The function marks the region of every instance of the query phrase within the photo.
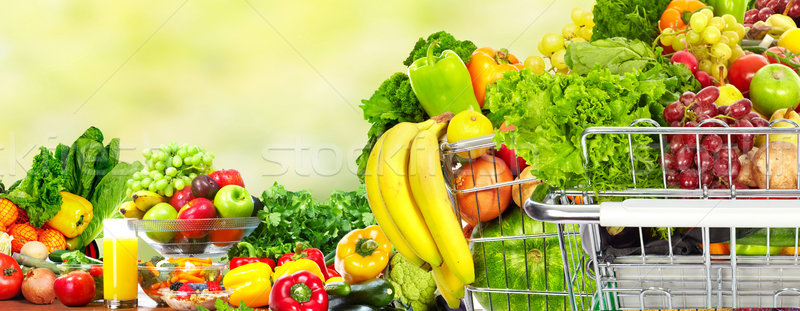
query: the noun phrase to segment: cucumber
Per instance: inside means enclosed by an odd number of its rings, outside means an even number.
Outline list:
[[[743,50],[752,52],[758,54],[763,54],[767,49],[760,46],[742,46],[742,48]]]
[[[350,285],[350,293],[345,296],[329,296],[329,307],[333,310],[340,310],[336,308],[347,306],[364,305],[375,307],[384,307],[390,304],[394,299],[394,287],[389,283],[382,279],[372,279]]]
[[[62,255],[71,251],[66,250],[54,250],[54,251],[50,253],[48,257],[50,261],[52,261],[59,264],[63,262]]]
[[[343,281],[338,282],[333,282],[325,284],[325,288],[326,293],[330,296],[346,296],[350,294],[351,290],[350,285]]]

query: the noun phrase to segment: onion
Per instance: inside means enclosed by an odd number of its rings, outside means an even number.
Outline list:
[[[460,193],[456,197],[461,215],[461,219],[471,225],[475,225],[480,221],[488,221],[496,218],[507,208],[511,201],[511,186],[505,186],[498,189],[481,190],[476,193]],[[464,166],[457,172],[455,182],[457,189],[462,190],[477,187],[494,185],[498,183],[512,181],[513,177],[511,171],[502,159],[489,155],[485,155]]]
[[[37,268],[27,272],[23,280],[21,290],[24,297],[30,302],[36,304],[50,304],[54,302],[56,296],[54,290],[54,284],[56,276],[51,270],[43,268]]]

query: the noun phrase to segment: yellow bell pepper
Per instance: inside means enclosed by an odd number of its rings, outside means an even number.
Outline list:
[[[325,279],[318,265],[312,260],[303,258],[298,260],[285,262],[283,265],[276,267],[274,277],[273,275],[273,280],[276,280],[282,276],[294,274],[295,272],[304,270],[311,272],[315,275],[317,275],[320,279],[324,281]]]
[[[268,306],[270,301],[270,294],[272,287],[271,277],[273,272],[270,266],[265,263],[257,262],[259,263],[252,263],[238,267],[228,272],[223,279],[223,285],[228,289],[233,291],[228,302],[237,307],[241,304],[254,308]]]
[[[93,216],[93,207],[91,203],[83,197],[67,192],[60,192],[63,202],[58,213],[52,218],[46,222],[49,226],[63,234],[67,238],[73,238],[80,235],[87,227]]]
[[[325,283],[326,285],[330,283],[339,282],[344,282],[344,279],[341,277],[332,277],[325,281]]]
[[[389,261],[392,245],[379,226],[374,225],[361,229],[354,230],[344,236],[337,246],[335,260],[336,271],[340,272],[345,281],[350,284],[365,280],[376,278],[386,267]]]

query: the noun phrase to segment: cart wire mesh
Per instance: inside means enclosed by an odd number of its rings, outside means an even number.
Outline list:
[[[515,186],[540,182],[537,178],[504,179],[500,176],[510,176],[509,170],[520,171],[516,162],[504,166],[502,161],[493,161],[489,173],[479,171],[464,158],[477,158],[477,154],[487,153],[484,157],[491,157],[496,151],[491,135],[450,144],[442,143],[442,165],[447,179],[453,207],[460,221],[467,218],[460,210],[472,208],[476,211],[478,224],[468,239],[475,263],[476,282],[466,287],[465,301],[468,310],[591,310],[592,296],[595,291],[595,281],[586,271],[589,258],[583,250],[578,225],[546,223],[537,221],[529,217],[522,208],[509,201],[509,192],[521,202],[527,200],[522,191],[510,191]],[[562,196],[561,204],[568,204],[570,199]],[[458,202],[465,202],[471,206],[460,207]],[[466,182],[459,182],[459,178],[467,178]]]
[[[659,127],[652,120],[640,120],[628,127],[598,127],[585,129],[581,139],[584,160],[588,161],[587,141],[611,135],[627,135],[633,183],[629,188],[604,191],[592,191],[590,185],[585,189],[549,189],[547,199],[530,198],[524,205],[525,212],[535,219],[564,224],[581,224],[579,234],[588,253],[587,271],[595,281],[597,293],[594,297],[601,309],[692,308],[800,307],[800,258],[798,254],[800,235],[800,203],[800,146],[800,127],[790,120],[777,120],[763,128],[698,127],[689,128]],[[732,137],[739,135],[763,135],[762,155],[763,163],[758,162],[758,153],[741,154],[743,161],[751,161],[751,172],[761,168],[765,185],[759,185],[761,189],[737,189],[732,162],[740,160],[738,155],[729,157],[726,187],[711,189],[701,178],[702,166],[694,189],[682,189],[668,186],[665,155],[669,148],[668,141],[672,135],[692,135],[695,139],[694,158],[700,166],[701,139],[706,135],[719,135],[732,143],[724,145],[729,154],[735,154]],[[655,143],[648,147],[658,151],[663,188],[637,188],[636,179],[637,174],[633,150],[642,146],[632,146],[633,135],[649,135]],[[626,245],[615,245],[609,234],[609,228],[621,228],[627,231]],[[795,144],[779,153],[771,148],[778,146],[774,135],[782,135],[783,141]],[[666,239],[653,238],[654,227],[666,228]],[[712,251],[712,243],[727,243],[727,251]],[[581,197],[583,205],[576,205],[570,198]],[[789,182],[776,183],[778,177],[788,178]],[[650,127],[633,127],[637,124],[654,124]],[[781,123],[789,127],[776,127]]]

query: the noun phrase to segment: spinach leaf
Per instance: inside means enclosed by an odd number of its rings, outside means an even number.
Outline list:
[[[118,163],[109,173],[104,176],[95,189],[94,194],[88,199],[93,206],[93,217],[82,234],[78,237],[81,239],[81,245],[87,245],[93,240],[102,236],[102,219],[117,218],[122,217],[116,212],[120,203],[122,203],[126,197],[126,181],[131,178],[134,173],[139,171],[143,168],[142,164],[137,161],[130,164],[123,162]]]

